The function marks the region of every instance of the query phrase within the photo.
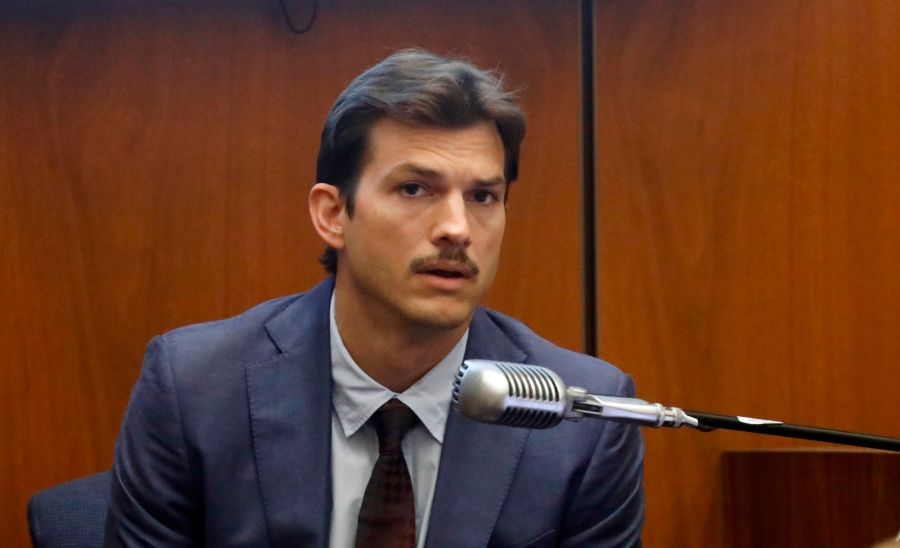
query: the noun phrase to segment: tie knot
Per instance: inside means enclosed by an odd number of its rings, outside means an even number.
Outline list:
[[[382,405],[373,415],[370,420],[376,429],[379,441],[379,453],[399,452],[402,440],[409,430],[416,424],[418,420],[414,412],[399,400],[395,398]]]

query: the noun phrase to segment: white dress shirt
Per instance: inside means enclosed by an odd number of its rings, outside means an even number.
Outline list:
[[[468,335],[468,329],[451,351],[419,381],[399,395],[371,379],[353,360],[342,341],[335,320],[333,293],[330,308],[330,336],[333,388],[332,398],[331,461],[333,504],[331,517],[330,544],[331,548],[354,548],[358,516],[366,487],[378,455],[378,440],[374,427],[366,423],[372,414],[393,397],[397,397],[413,411],[420,421],[403,439],[402,448],[411,477],[415,501],[417,547],[424,546],[450,402],[454,376],[463,359]]]

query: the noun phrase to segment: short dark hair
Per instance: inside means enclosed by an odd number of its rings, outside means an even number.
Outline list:
[[[464,60],[439,56],[421,49],[404,49],[393,54],[361,74],[339,95],[325,122],[317,161],[317,181],[335,185],[346,201],[348,216],[353,213],[355,191],[363,165],[371,128],[378,119],[387,118],[416,125],[456,128],[466,127],[481,121],[494,121],[503,144],[505,156],[504,175],[508,184],[518,178],[519,149],[526,130],[525,117],[515,101],[515,94],[502,88],[502,77],[493,72],[481,69]],[[337,267],[337,252],[329,246],[319,260],[328,272],[334,274]]]

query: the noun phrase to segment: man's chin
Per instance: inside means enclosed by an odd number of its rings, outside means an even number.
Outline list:
[[[474,306],[458,306],[442,306],[424,307],[417,310],[412,313],[409,318],[412,322],[423,328],[447,331],[453,330],[467,326],[471,319],[474,311]]]

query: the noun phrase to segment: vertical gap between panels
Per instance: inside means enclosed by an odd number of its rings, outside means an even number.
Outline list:
[[[581,0],[580,21],[581,43],[581,122],[582,144],[581,158],[582,164],[582,277],[583,299],[583,330],[584,350],[586,354],[597,356],[599,351],[598,344],[597,246],[596,237],[595,155],[594,94],[594,23],[593,0]]]

